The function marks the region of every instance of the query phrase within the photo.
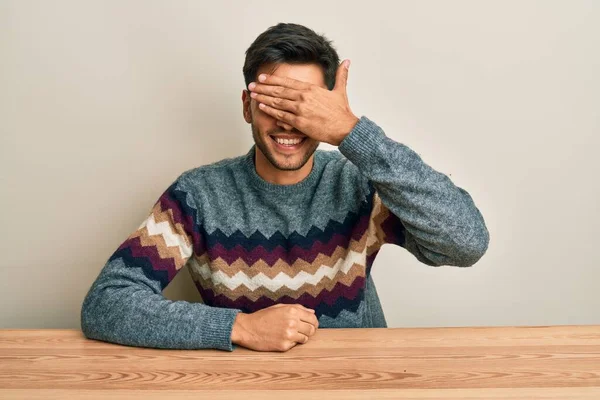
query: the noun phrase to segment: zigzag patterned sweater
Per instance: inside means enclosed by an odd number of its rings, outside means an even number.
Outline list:
[[[299,183],[279,186],[263,179],[255,172],[255,145],[247,154],[184,171],[162,194],[145,220],[118,248],[106,263],[85,297],[81,312],[82,331],[89,338],[140,347],[191,349],[210,348],[232,351],[236,346],[231,342],[231,331],[237,312],[250,313],[277,303],[299,303],[316,311],[320,328],[345,327],[387,327],[370,271],[381,245],[388,243],[401,246],[423,263],[432,266],[449,265],[467,267],[477,262],[488,249],[489,235],[483,217],[467,192],[453,184],[449,177],[431,168],[410,148],[387,137],[379,126],[364,116],[334,151],[316,150],[311,173]],[[167,300],[161,292],[184,266],[188,268],[205,304]]]

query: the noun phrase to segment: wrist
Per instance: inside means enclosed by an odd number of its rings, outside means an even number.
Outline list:
[[[242,312],[239,312],[236,316],[232,329],[231,334],[231,338],[230,338],[232,343],[237,344],[242,341],[242,334],[243,330],[242,326],[243,322],[242,322],[246,315]]]
[[[360,119],[353,114],[352,115],[349,119],[348,123],[345,126],[341,135],[340,135],[336,138],[334,143],[331,144],[338,146],[339,146],[343,140],[347,137],[357,124],[358,123]]]

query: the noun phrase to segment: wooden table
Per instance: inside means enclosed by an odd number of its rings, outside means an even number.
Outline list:
[[[600,326],[536,327],[347,329],[320,329],[307,344],[297,346],[285,353],[254,352],[240,347],[232,352],[216,350],[171,350],[130,347],[86,339],[78,330],[0,330],[0,399],[136,399],[218,399],[251,398],[292,400],[373,398],[378,399],[570,399],[600,399]]]

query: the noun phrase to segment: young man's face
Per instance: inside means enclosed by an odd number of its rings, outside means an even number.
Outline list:
[[[276,168],[282,170],[297,170],[306,164],[317,148],[320,142],[312,139],[288,124],[278,120],[264,112],[258,106],[258,102],[250,97],[249,92],[244,91],[242,95],[244,116],[245,120],[251,124],[252,132],[257,150],[262,152],[267,160]],[[257,73],[256,80],[261,73],[265,73],[290,78],[315,84],[327,89],[322,68],[316,64],[277,64],[274,72],[272,63],[260,67]],[[284,147],[276,142],[274,136],[283,136],[303,139],[302,143],[293,147]]]

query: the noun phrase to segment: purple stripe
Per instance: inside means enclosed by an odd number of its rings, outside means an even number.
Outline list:
[[[129,248],[133,256],[137,258],[146,257],[151,264],[154,271],[167,271],[169,283],[174,277],[177,272],[173,258],[162,259],[159,254],[156,246],[142,246],[139,236],[134,238],[128,239],[120,246],[118,250],[125,248]]]

